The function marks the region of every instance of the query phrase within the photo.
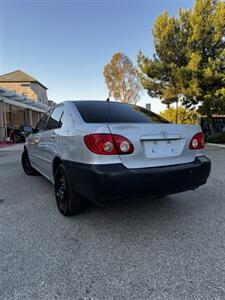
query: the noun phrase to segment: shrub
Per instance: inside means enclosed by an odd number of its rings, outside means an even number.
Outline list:
[[[216,135],[207,136],[206,138],[206,142],[211,143],[225,143],[225,132],[221,132],[223,133],[214,134]]]
[[[177,111],[176,112],[176,108],[171,107],[166,109],[166,110],[160,112],[160,115],[169,121],[174,123],[177,121],[178,124],[196,124],[198,116],[198,113],[194,110],[189,110],[182,106],[179,106]],[[177,118],[176,116],[177,113]]]

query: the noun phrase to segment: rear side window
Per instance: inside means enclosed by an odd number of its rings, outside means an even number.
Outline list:
[[[49,117],[50,113],[51,112],[46,112],[48,113],[44,113],[46,114],[41,118],[36,127],[37,131],[41,131],[45,130],[47,121]]]
[[[170,123],[160,116],[150,111],[138,106],[133,105],[114,102],[100,101],[80,101],[78,102],[74,102],[81,116],[86,123]]]
[[[59,106],[55,108],[54,109],[49,119],[48,120],[47,127],[46,125],[46,130],[56,129],[61,127],[62,123],[61,124],[61,119],[63,112],[63,107],[61,106]]]

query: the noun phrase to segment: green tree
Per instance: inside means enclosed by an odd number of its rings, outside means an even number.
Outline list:
[[[198,113],[194,110],[188,110],[184,107],[179,105],[177,109],[172,107],[168,108],[165,110],[160,112],[160,115],[169,121],[174,123],[181,124],[196,124],[198,119]]]
[[[110,62],[106,65],[105,65],[103,73],[105,78],[106,83],[109,91],[109,96],[113,96],[117,100],[127,103],[136,103],[140,98],[142,89],[143,89],[138,76],[137,71],[132,62],[127,56],[121,53],[115,53],[112,58]]]
[[[198,107],[200,113],[207,116],[212,132],[214,133],[212,118],[213,113],[225,113],[225,3],[221,0],[196,0],[193,9],[185,10],[179,9],[179,17],[170,17],[166,11],[156,19],[153,30],[154,42],[156,52],[152,59],[148,58],[141,51],[138,55],[138,64],[140,68],[140,76],[142,84],[147,90],[150,96],[155,97],[159,97],[163,103],[169,104],[180,100],[185,107],[190,108]]]

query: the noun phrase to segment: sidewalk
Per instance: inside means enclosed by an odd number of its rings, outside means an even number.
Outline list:
[[[22,152],[24,145],[23,143],[19,143],[17,144],[0,144],[0,151],[16,151],[21,150]]]
[[[206,145],[219,147],[224,148],[225,148],[225,144],[219,144],[211,143],[207,143]]]

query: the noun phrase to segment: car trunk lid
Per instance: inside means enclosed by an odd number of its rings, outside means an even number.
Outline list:
[[[109,129],[112,134],[119,134],[129,139],[134,147],[134,151],[132,154],[124,155],[120,155],[121,162],[128,168],[140,168],[164,166],[173,165],[192,162],[195,159],[196,151],[190,150],[189,145],[191,139],[197,132],[201,131],[200,126],[196,125],[180,125],[168,123],[168,124],[130,123],[112,123],[108,125]]]

